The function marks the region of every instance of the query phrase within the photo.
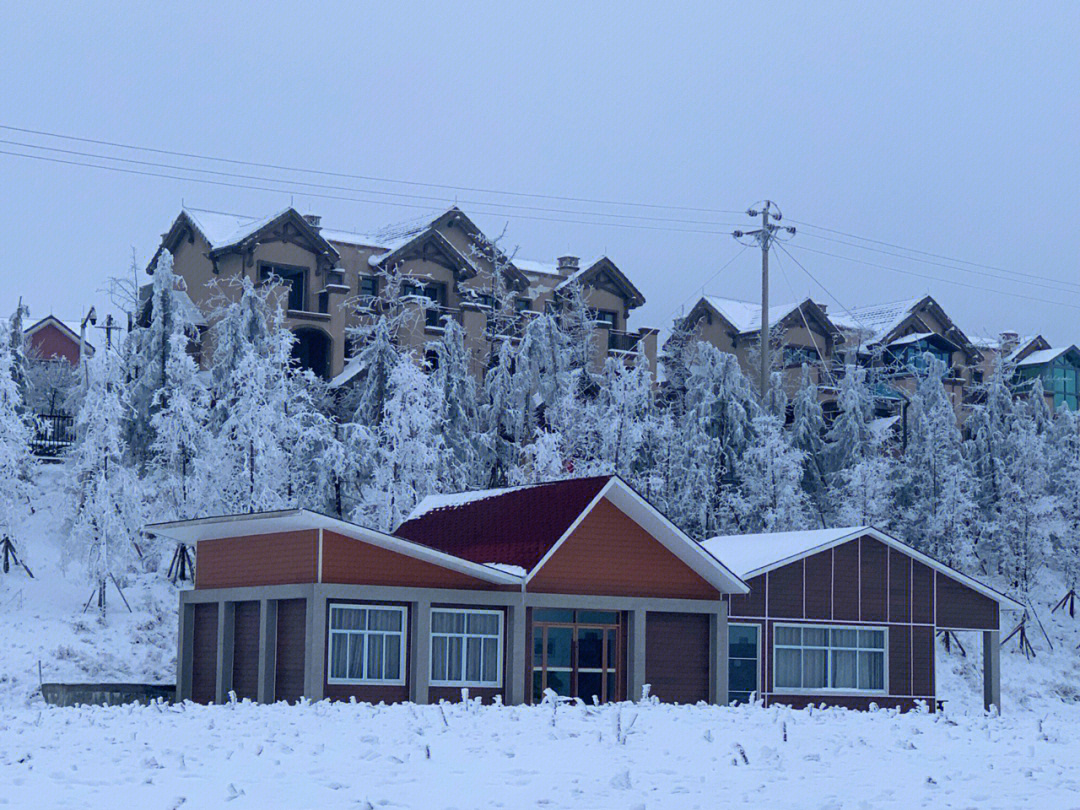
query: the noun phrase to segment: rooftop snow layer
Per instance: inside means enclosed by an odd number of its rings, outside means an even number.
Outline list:
[[[747,575],[761,568],[791,557],[798,557],[816,548],[864,531],[867,527],[854,527],[801,531],[719,536],[702,541],[704,548],[742,579],[746,579]]]
[[[1069,350],[1070,346],[1041,350],[1035,351],[1016,363],[1017,366],[1025,366],[1040,365],[1051,362]]]
[[[719,312],[740,332],[752,332],[761,328],[761,308],[760,304],[716,296],[705,296],[705,300],[715,309]],[[781,304],[769,307],[769,323],[775,325],[797,309],[802,303],[798,302]]]
[[[924,297],[854,308],[831,316],[831,320],[839,328],[860,333],[866,343],[875,343],[882,339],[904,319]]]
[[[184,212],[214,250],[234,245],[288,211],[289,208],[282,209],[267,217],[259,218],[191,208],[183,208]]]

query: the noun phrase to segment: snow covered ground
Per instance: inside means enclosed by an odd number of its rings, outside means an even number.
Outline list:
[[[800,808],[1080,808],[1080,713],[1073,707],[1044,718],[1019,712],[999,718],[872,712],[642,705],[487,707],[470,704],[377,706],[321,703],[301,706],[168,706],[0,711],[0,804],[30,808],[358,808],[710,808],[734,806]]]

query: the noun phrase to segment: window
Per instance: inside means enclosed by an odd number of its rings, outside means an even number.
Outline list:
[[[1065,403],[1071,410],[1077,410],[1080,381],[1080,370],[1062,358],[1054,360],[1048,372],[1044,373],[1044,387],[1047,392],[1053,394],[1054,407],[1058,407]]]
[[[617,315],[615,312],[606,310],[593,310],[591,313],[593,321],[601,328],[606,328],[610,330],[615,330],[617,323]]]
[[[729,628],[728,655],[729,683],[728,699],[733,702],[748,703],[752,694],[759,692],[758,678],[759,628],[758,624],[742,624],[730,623]]]
[[[886,667],[886,630],[882,628],[832,627],[778,624],[774,628],[774,687],[777,692],[803,692],[816,693],[826,691],[885,693]]]
[[[359,279],[359,295],[366,299],[372,299],[378,297],[379,285],[379,278],[375,275],[370,275],[360,274]]]
[[[502,625],[503,615],[501,611],[432,609],[431,616],[431,684],[437,686],[479,686],[493,687],[502,686]]]
[[[305,311],[306,268],[286,265],[263,263],[260,266],[260,279],[265,282],[276,276],[281,285],[288,289],[287,309],[297,311]]]
[[[445,314],[441,311],[445,304],[445,285],[438,283],[430,283],[422,284],[410,281],[402,283],[401,291],[403,296],[414,296],[427,299],[431,302],[426,308],[425,323],[428,328],[437,328],[442,326],[442,319]]]
[[[405,630],[406,608],[390,606],[330,604],[329,649],[329,683],[400,685],[405,684]]]
[[[521,298],[515,298],[514,304],[515,312],[520,313],[530,311],[531,308],[529,299]]]
[[[820,358],[817,350],[814,348],[796,345],[783,345],[783,360],[785,366],[800,366],[804,364],[814,364],[818,362]]]

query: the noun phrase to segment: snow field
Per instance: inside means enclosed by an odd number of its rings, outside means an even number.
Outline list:
[[[462,703],[434,706],[321,703],[294,706],[239,704],[206,707],[193,704],[2,711],[0,715],[0,805],[31,808],[399,808],[710,808],[735,806],[802,808],[1080,808],[1079,711],[1069,706],[1041,720],[1027,713],[1001,717],[852,712],[840,709],[794,711],[784,708],[639,705],[504,707]]]

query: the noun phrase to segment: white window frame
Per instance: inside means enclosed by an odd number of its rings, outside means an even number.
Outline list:
[[[503,684],[504,630],[504,611],[499,610],[445,607],[433,607],[430,612],[432,617],[437,613],[465,614],[465,631],[460,633],[430,631],[429,648],[429,663],[434,661],[434,642],[436,638],[462,638],[461,662],[463,676],[467,665],[467,639],[471,637],[483,639],[493,637],[486,634],[468,634],[468,615],[494,615],[498,617],[496,665],[497,669],[495,682],[463,680],[437,680],[432,678],[429,682],[429,686],[475,688],[501,688]],[[433,626],[433,622],[429,622],[429,626]]]
[[[756,622],[730,621],[729,628],[736,626],[754,628],[756,636],[755,646],[756,652],[755,663],[757,688],[750,694],[760,699],[764,692],[763,681],[762,663],[764,658],[762,649],[763,637],[763,624]],[[726,657],[729,666],[732,659],[730,655],[730,642]],[[736,660],[752,660],[744,658],[737,658]],[[731,689],[729,683],[729,703]]]
[[[327,637],[326,660],[327,684],[388,686],[404,686],[406,682],[407,643],[409,638],[408,627],[408,607],[398,605],[342,603],[330,603],[327,618]],[[349,635],[359,635],[364,637],[364,649],[361,657],[366,670],[367,652],[367,634],[390,635],[395,631],[333,629],[332,624],[332,613],[334,609],[397,611],[402,615],[401,630],[396,632],[401,636],[399,669],[400,677],[396,679],[344,678],[331,676],[333,640],[334,634]]]
[[[821,624],[794,622],[776,622],[772,628],[772,694],[799,695],[816,695],[821,694],[863,696],[887,696],[889,687],[889,629],[887,625],[855,625]],[[856,650],[856,657],[859,652],[881,652],[883,656],[883,685],[882,689],[836,688],[827,686],[807,688],[779,687],[776,682],[777,664],[777,652],[781,649],[824,649],[826,654],[826,684],[832,682],[832,654],[833,649]],[[778,628],[822,629],[827,631],[834,630],[874,630],[883,632],[883,648],[832,648],[831,643],[831,634],[826,636],[830,643],[823,647],[799,645],[778,645],[776,640]]]

